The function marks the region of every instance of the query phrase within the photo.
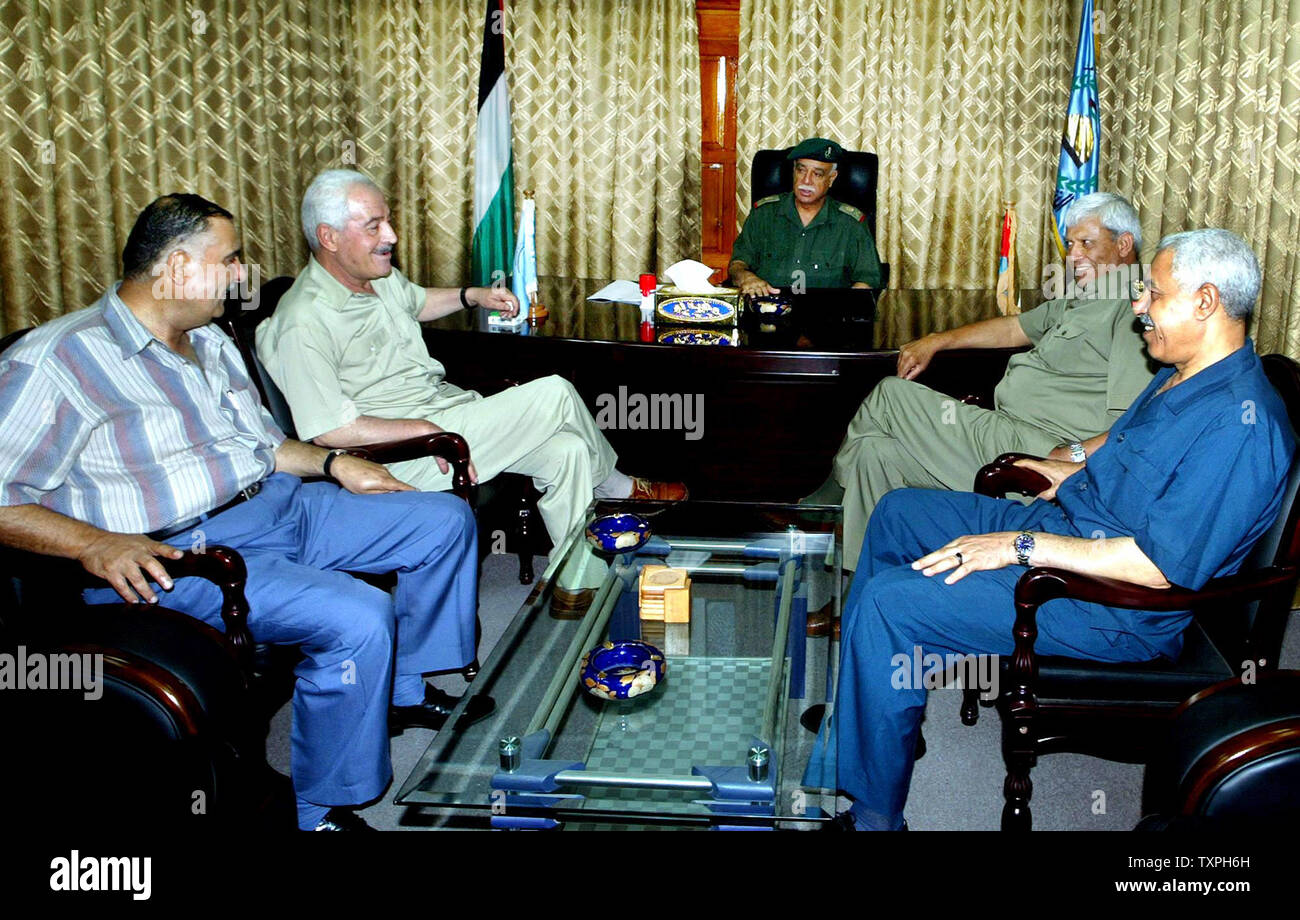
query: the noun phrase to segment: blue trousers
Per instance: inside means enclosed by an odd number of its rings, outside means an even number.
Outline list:
[[[852,809],[858,827],[889,830],[900,828],[927,691],[914,680],[915,655],[1009,654],[1013,651],[1014,585],[1025,570],[1021,565],[972,573],[950,586],[944,583],[947,572],[929,577],[909,567],[913,561],[962,535],[1024,530],[1078,536],[1058,506],[1047,502],[1022,503],[965,493],[903,488],[886,494],[870,518],[859,565],[844,609],[839,681],[833,720],[838,786],[855,800]],[[1060,598],[1043,605],[1037,615],[1039,653],[1107,661],[1138,661],[1153,658],[1151,646],[1132,634],[1093,626],[1112,621],[1095,615],[1106,608]]]
[[[464,501],[445,493],[405,492],[359,496],[326,482],[304,483],[288,474],[270,476],[259,495],[165,542],[182,549],[197,549],[203,544],[226,544],[240,551],[248,568],[249,628],[257,642],[299,645],[305,657],[296,669],[292,730],[292,777],[299,804],[299,826],[313,827],[329,806],[364,803],[378,796],[392,779],[387,721],[389,703],[406,706],[423,701],[423,672],[463,667],[474,658],[477,596],[477,537],[473,515]],[[222,629],[220,590],[203,579],[182,578],[159,601]],[[397,572],[397,588],[392,595],[346,574],[350,572]],[[87,601],[103,603],[117,598],[110,588],[87,593]]]

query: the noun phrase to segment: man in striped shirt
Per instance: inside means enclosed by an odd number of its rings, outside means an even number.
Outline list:
[[[0,543],[76,560],[111,586],[86,592],[90,602],[160,601],[220,628],[220,591],[197,577],[171,581],[158,559],[180,557],[179,546],[226,543],[241,552],[248,569],[249,628],[258,641],[301,646],[294,701],[293,774],[301,829],[364,828],[347,807],[378,797],[391,778],[387,724],[437,727],[454,701],[425,686],[422,672],[460,668],[475,657],[476,533],[470,509],[453,495],[418,492],[377,464],[286,438],[263,407],[233,343],[209,322],[221,313],[228,288],[244,276],[231,214],[195,194],[160,197],[140,215],[123,250],[124,278],[94,306],[44,324],[0,355]],[[393,596],[345,573],[400,571]],[[303,483],[300,477],[324,474],[335,481]]]

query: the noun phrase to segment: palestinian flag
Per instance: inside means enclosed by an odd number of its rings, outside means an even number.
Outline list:
[[[473,283],[485,287],[496,281],[504,282],[511,273],[514,248],[514,190],[510,111],[505,69],[503,0],[487,0],[479,81],[475,179],[473,209],[474,233],[472,243],[471,268]]]

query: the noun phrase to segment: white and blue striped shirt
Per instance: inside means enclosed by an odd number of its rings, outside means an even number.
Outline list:
[[[94,307],[69,314],[38,327],[0,355],[0,505],[37,504],[112,532],[135,533],[154,531],[213,509],[275,470],[274,453],[285,438],[263,406],[235,345],[221,330],[209,324],[188,333],[200,364],[181,357],[155,339],[122,302],[113,286]]]

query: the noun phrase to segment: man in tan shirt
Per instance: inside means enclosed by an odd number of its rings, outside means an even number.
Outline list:
[[[558,376],[543,377],[486,398],[445,381],[445,367],[427,352],[419,323],[480,306],[513,315],[519,304],[509,290],[493,288],[423,288],[391,265],[396,237],[383,193],[363,173],[332,169],[315,178],[304,195],[301,221],[313,256],[256,336],[258,355],[289,402],[299,438],[337,449],[374,441],[401,439],[448,429],[466,438],[477,478],[487,480],[504,471],[528,474],[543,493],[538,506],[549,535],[557,548],[582,521],[592,497],[681,500],[687,492],[681,483],[660,483],[627,476],[615,469],[615,454],[571,383]],[[392,474],[424,490],[446,490],[452,484],[444,461],[430,458],[391,464]]]
[[[1073,273],[1074,291],[1018,316],[1000,317],[929,335],[901,347],[896,376],[881,380],[850,423],[833,465],[833,478],[844,491],[844,568],[855,569],[871,511],[887,491],[904,487],[969,490],[979,468],[1003,452],[1017,451],[1075,461],[1084,459],[1155,374],[1131,315],[1128,281],[1140,271],[1137,261],[1141,233],[1136,213],[1125,199],[1105,192],[1081,197],[1066,214],[1067,268]],[[1013,356],[995,392],[994,410],[964,404],[913,381],[938,351],[957,348],[1015,347],[1033,345],[1030,351]]]

